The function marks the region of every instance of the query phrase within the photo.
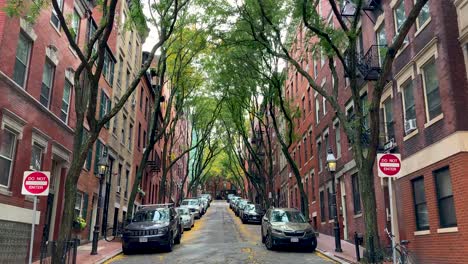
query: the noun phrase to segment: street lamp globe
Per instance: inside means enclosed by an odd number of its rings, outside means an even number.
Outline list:
[[[331,172],[335,172],[336,170],[336,159],[330,147],[327,154],[327,157],[326,162],[327,160],[328,170]]]
[[[99,159],[97,167],[98,169],[98,174],[101,176],[106,175],[109,167],[108,163],[107,156],[104,156]]]

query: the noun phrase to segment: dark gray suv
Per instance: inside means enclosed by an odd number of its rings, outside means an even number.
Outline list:
[[[162,248],[168,252],[172,251],[174,244],[179,244],[181,239],[182,231],[180,217],[172,204],[168,205],[164,204],[159,204],[157,205],[145,205],[140,207],[135,214],[131,223],[124,228],[122,239],[122,249],[124,254],[129,254],[133,249],[140,248]]]

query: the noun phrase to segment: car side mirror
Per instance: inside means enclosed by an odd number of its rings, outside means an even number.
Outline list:
[[[262,219],[266,222],[269,222],[269,219],[265,217]]]
[[[313,220],[308,220],[308,223],[311,224],[313,223]]]

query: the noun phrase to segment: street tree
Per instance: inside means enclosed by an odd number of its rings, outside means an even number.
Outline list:
[[[365,233],[365,241],[368,249],[379,248],[373,169],[379,144],[380,124],[379,109],[384,88],[391,77],[393,62],[398,52],[405,42],[406,37],[422,9],[427,7],[427,0],[417,0],[391,42],[377,51],[381,56],[381,71],[376,79],[368,84],[372,87],[368,100],[361,100],[360,93],[363,83],[363,74],[362,62],[358,50],[358,39],[361,31],[360,22],[368,1],[358,0],[346,1],[328,0],[333,16],[338,25],[330,24],[322,18],[317,5],[323,1],[294,0],[288,1],[259,0],[244,1],[245,3],[238,11],[250,28],[249,33],[252,39],[263,46],[266,52],[284,61],[307,80],[310,87],[326,99],[331,106],[350,141],[354,159],[356,163],[364,211]],[[308,56],[307,51],[322,55],[333,77],[333,87],[327,89],[321,86],[310,73],[300,58]],[[339,83],[345,78],[340,78],[338,72],[343,72],[348,79],[355,111],[353,119],[348,118],[343,105],[337,101],[341,93],[339,87],[345,87]],[[303,29],[305,33],[302,43],[296,38],[298,29]],[[346,17],[342,15],[343,4],[347,4],[348,13]],[[299,56],[294,50],[304,50]],[[291,123],[287,129],[291,132]],[[280,97],[281,101],[287,100]],[[371,251],[370,256],[375,254]]]

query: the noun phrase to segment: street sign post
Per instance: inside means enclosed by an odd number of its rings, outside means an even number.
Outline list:
[[[49,193],[50,176],[50,172],[38,171],[25,171],[23,177],[22,189],[21,193],[24,195],[29,195],[34,196],[32,221],[31,234],[30,248],[29,257],[29,264],[33,263],[32,262],[32,258],[34,235],[36,219],[37,201],[37,196],[47,196]]]
[[[395,234],[396,227],[395,222],[396,220],[394,214],[394,210],[393,187],[393,179],[400,176],[401,168],[401,154],[386,153],[384,154],[377,154],[377,159],[378,177],[384,177],[388,178],[388,184],[390,205],[390,209],[392,234],[396,235]],[[396,237],[393,237],[392,242],[392,247],[393,263],[396,263],[396,259],[395,242]]]
[[[392,154],[386,153],[388,154],[377,154],[377,160],[378,176],[381,177],[392,177],[396,178],[400,176],[401,166],[401,155],[399,154]]]

